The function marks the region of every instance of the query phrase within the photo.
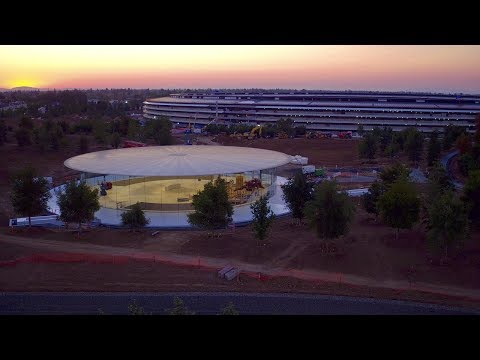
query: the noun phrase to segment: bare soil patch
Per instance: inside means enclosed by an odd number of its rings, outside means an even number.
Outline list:
[[[262,281],[242,275],[236,280],[231,282],[218,278],[214,271],[203,271],[194,267],[185,268],[155,263],[149,263],[134,261],[130,261],[125,264],[91,264],[85,263],[59,264],[39,264],[23,263],[13,267],[3,267],[0,272],[0,291],[88,291],[151,292],[212,291],[302,293],[355,296],[392,299],[400,299],[448,305],[453,305],[476,308],[480,307],[480,301],[458,297],[443,296],[422,292],[352,286],[339,283],[321,282],[309,282],[286,277],[276,278],[266,281]],[[18,248],[16,252],[22,251]]]
[[[295,225],[289,217],[276,219],[270,234],[267,245],[259,245],[253,235],[251,226],[222,231],[219,236],[210,237],[203,231],[161,231],[155,237],[151,237],[151,231],[133,232],[123,230],[100,228],[79,235],[70,232],[49,230],[37,231],[27,234],[33,238],[41,238],[69,242],[78,242],[129,248],[149,251],[168,252],[187,255],[230,259],[269,266],[281,266],[286,268],[309,269],[350,274],[381,280],[407,280],[472,288],[480,288],[480,234],[476,231],[467,243],[464,250],[443,267],[431,262],[432,256],[427,245],[425,231],[420,224],[409,230],[401,230],[399,240],[395,240],[395,230],[378,222],[359,207],[349,235],[331,242],[327,252],[324,242],[316,237],[316,234],[305,225]],[[7,236],[12,233],[5,229],[0,236]],[[16,232],[13,234],[23,236]]]

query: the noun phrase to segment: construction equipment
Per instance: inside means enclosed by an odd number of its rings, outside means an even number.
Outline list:
[[[255,127],[251,130],[249,137],[247,138],[250,140],[251,140],[258,136],[258,137],[262,137],[263,127],[259,125]]]
[[[343,139],[352,139],[352,132],[350,131],[345,131],[347,132],[342,132],[338,133],[338,138]]]
[[[326,134],[321,132],[321,133],[318,134],[317,138],[320,139],[326,139],[327,137],[327,135]]]
[[[322,177],[326,175],[326,172],[324,168],[319,168],[315,169],[315,176],[320,177]]]

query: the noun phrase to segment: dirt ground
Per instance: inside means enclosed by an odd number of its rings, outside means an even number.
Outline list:
[[[307,157],[310,164],[320,167],[368,167],[379,167],[391,164],[397,161],[407,164],[412,165],[405,154],[401,154],[395,158],[377,156],[374,160],[360,159],[358,151],[360,139],[312,139],[298,138],[276,139],[278,138],[268,139],[260,138],[249,140],[226,136],[217,136],[215,141],[219,144],[229,146],[238,146],[253,147],[283,152],[289,155],[299,155]],[[423,159],[418,165],[423,168],[426,166],[426,147],[425,145]]]
[[[339,283],[321,282],[311,282],[285,277],[271,279],[266,281],[262,281],[243,275],[231,282],[218,278],[214,271],[207,271],[194,267],[180,267],[150,262],[129,261],[125,264],[95,264],[87,263],[49,264],[41,263],[37,264],[23,263],[13,267],[2,267],[0,273],[0,291],[116,291],[143,292],[180,291],[263,292],[299,293],[354,296],[391,299],[400,299],[448,305],[453,305],[479,309],[480,301],[459,297],[446,296],[410,290],[399,291],[399,290],[353,286]],[[2,242],[2,254],[9,252],[11,256],[22,253],[28,255],[29,249],[12,244],[5,248]],[[2,258],[9,257],[3,254]]]
[[[324,245],[306,225],[295,225],[289,217],[276,219],[267,245],[259,245],[253,236],[251,225],[221,232],[220,237],[210,237],[201,231],[162,231],[153,238],[147,230],[136,233],[125,230],[118,230],[101,228],[86,232],[79,236],[73,233],[43,229],[30,234],[28,229],[16,229],[14,235],[21,235],[27,233],[30,238],[42,238],[76,243],[80,242],[153,251],[236,260],[244,262],[275,267],[318,270],[351,274],[382,280],[411,280],[436,284],[446,284],[459,287],[480,288],[480,233],[474,232],[463,251],[450,264],[441,266],[431,262],[434,257],[427,246],[424,229],[419,224],[411,230],[402,230],[398,241],[395,240],[394,230],[377,222],[357,205],[357,212],[349,234],[345,237],[333,242],[331,246],[332,254],[326,254]],[[9,230],[5,229],[0,232],[4,236],[12,235]]]
[[[222,145],[252,147],[265,149],[283,152],[289,155],[299,155],[308,157],[309,164],[320,166],[335,167],[336,165],[341,166],[360,166],[362,163],[358,155],[358,140],[354,139],[349,140],[333,139],[307,139],[303,138],[285,139],[264,139],[262,138],[250,140],[240,140],[226,136],[217,136],[217,142]]]

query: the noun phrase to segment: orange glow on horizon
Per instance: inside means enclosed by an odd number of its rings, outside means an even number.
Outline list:
[[[295,45],[281,46],[200,46],[42,46],[0,46],[0,87],[10,88],[20,86],[48,88],[265,88],[391,90],[415,90],[424,91],[480,93],[480,46],[312,46]]]

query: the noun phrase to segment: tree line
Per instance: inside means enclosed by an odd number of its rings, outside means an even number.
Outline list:
[[[110,120],[106,118],[87,118],[70,124],[65,119],[57,120],[45,119],[38,127],[29,116],[23,116],[19,120],[17,130],[9,129],[6,125],[4,120],[0,120],[0,146],[7,142],[7,133],[11,131],[19,147],[35,146],[40,152],[49,151],[58,151],[65,148],[69,143],[66,137],[70,135],[80,135],[77,141],[77,148],[80,153],[88,152],[92,137],[96,144],[116,148],[120,147],[122,137],[131,140],[145,142],[150,140],[158,145],[169,145],[173,143],[173,138],[171,134],[172,125],[168,117],[160,117],[154,120],[146,120],[143,125],[139,121],[127,116],[123,116]]]
[[[359,126],[358,133],[363,136],[358,149],[360,157],[372,160],[378,155],[391,157],[392,158],[398,156],[398,154],[403,153],[407,155],[409,160],[418,163],[422,158],[425,140],[425,135],[414,127],[405,129],[399,132],[394,132],[391,127],[375,128],[369,132],[365,132],[362,126]],[[451,125],[446,127],[443,134],[436,130],[429,135],[427,147],[427,160],[428,166],[432,166],[439,158],[442,150],[448,150],[461,139],[468,136],[465,128]]]
[[[0,99],[2,98],[6,101],[23,101],[28,105],[26,109],[0,111],[0,117],[11,117],[20,114],[35,117],[41,117],[53,119],[63,116],[73,115],[108,116],[114,117],[123,115],[128,111],[138,111],[142,109],[143,101],[147,98],[154,97],[167,96],[170,92],[170,90],[109,89],[97,90],[85,90],[39,91],[25,92],[17,91],[4,93],[0,93]],[[38,109],[43,107],[43,113]]]
[[[460,171],[463,176],[468,176],[472,173],[476,171],[480,170],[480,113],[476,118],[475,129],[475,133],[472,135],[464,133],[456,139],[456,147],[459,152],[458,165]]]

